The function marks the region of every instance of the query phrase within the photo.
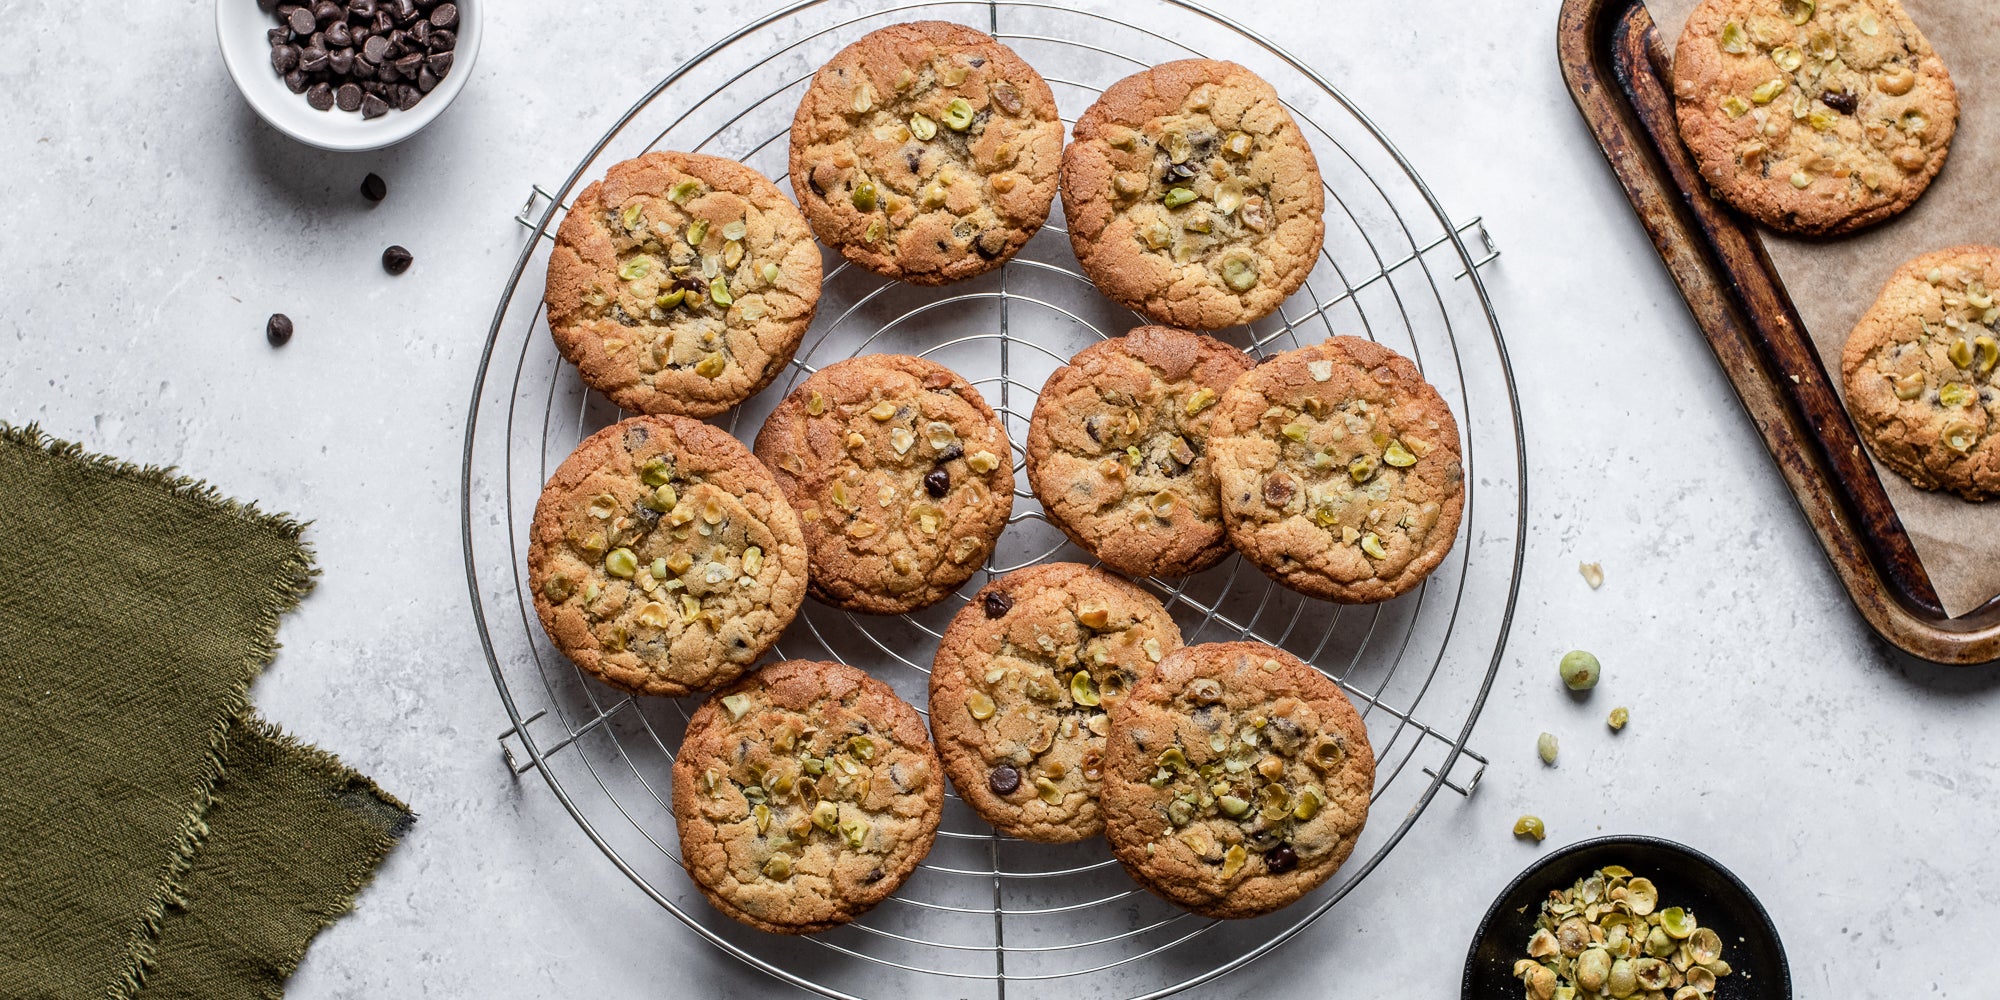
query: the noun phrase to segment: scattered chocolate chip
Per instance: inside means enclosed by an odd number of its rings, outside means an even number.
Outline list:
[[[372,19],[376,12],[376,0],[352,0],[348,5],[348,10],[350,18],[358,22],[365,22]]]
[[[437,77],[442,78],[449,72],[454,60],[454,55],[451,51],[435,52],[428,56],[425,62],[426,68]]]
[[[345,12],[341,5],[333,0],[320,0],[313,8],[314,17],[319,24],[326,24],[344,17]]]
[[[287,315],[280,313],[273,313],[267,321],[266,334],[268,342],[273,346],[282,346],[290,340],[294,331],[294,324]]]
[[[401,275],[409,269],[413,261],[413,255],[405,248],[399,245],[391,245],[382,253],[382,265],[385,271],[392,275]],[[370,95],[370,100],[380,100]]]
[[[417,105],[423,98],[423,91],[413,87],[404,86],[397,89],[395,104],[401,110],[409,110]]]
[[[326,68],[330,57],[324,48],[307,47],[301,50],[298,69],[306,73],[318,73]]]
[[[294,34],[300,36],[310,35],[315,29],[315,19],[310,11],[302,7],[293,9],[289,14],[286,24]]]
[[[428,93],[434,89],[438,82],[438,77],[426,67],[420,69],[416,77],[416,88],[419,93]]]
[[[281,44],[273,48],[271,52],[271,59],[274,70],[281,76],[297,68],[299,60],[299,50],[288,44]]]
[[[304,94],[308,87],[306,76],[301,70],[294,69],[282,76],[287,88],[296,94]]]
[[[1012,766],[1003,764],[992,769],[989,778],[989,786],[995,794],[1004,796],[1012,793],[1020,787],[1021,777],[1019,771]]]
[[[363,100],[362,88],[354,82],[343,83],[336,91],[335,96],[336,104],[342,111],[351,112],[358,110]]]
[[[386,198],[388,192],[386,181],[378,175],[371,172],[365,176],[360,188],[362,195],[371,202],[379,203]]]
[[[391,110],[391,106],[373,94],[365,96],[360,109],[364,119],[371,119],[379,117]]]
[[[371,35],[362,44],[361,58],[372,64],[381,64],[388,55],[389,45],[388,39],[381,35]]]
[[[346,76],[351,74],[356,60],[352,48],[339,48],[329,51],[327,67],[328,71],[338,76]]]
[[[309,105],[316,110],[323,111],[331,110],[336,100],[333,90],[329,84],[323,81],[312,85],[306,95]]]
[[[351,29],[345,20],[337,20],[325,29],[324,36],[325,43],[329,46],[335,48],[348,48],[353,41]]]
[[[983,604],[983,611],[989,619],[996,619],[1004,616],[1012,609],[1013,602],[1010,596],[1000,591],[992,591],[985,596]]]
[[[457,23],[458,11],[456,4],[449,2],[440,4],[432,10],[429,19],[429,23],[438,28],[449,28]]]
[[[950,490],[950,475],[947,469],[940,467],[932,469],[924,478],[924,486],[929,496],[933,498],[944,498]]]
[[[1280,875],[1291,871],[1297,867],[1299,859],[1294,849],[1288,844],[1281,843],[1264,854],[1266,868],[1272,875]]]
[[[1830,108],[1845,115],[1853,115],[1858,105],[1858,97],[1852,93],[1836,91],[1827,91],[1821,95],[1820,100]]]
[[[421,66],[423,61],[422,54],[411,53],[394,59],[393,64],[398,73],[407,78],[414,78]]]
[[[426,43],[427,47],[434,52],[454,51],[456,37],[455,32],[448,30],[437,30],[432,32]]]

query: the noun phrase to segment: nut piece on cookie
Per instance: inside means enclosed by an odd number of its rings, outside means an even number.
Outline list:
[[[555,236],[545,296],[550,329],[563,356],[577,366],[584,381],[627,410],[701,417],[717,415],[763,389],[787,366],[816,311],[822,278],[820,254],[802,215],[775,184],[738,162],[712,156],[662,151],[617,164],[579,195]]]
[[[1453,546],[1463,508],[1463,474],[1457,425],[1446,403],[1410,360],[1369,340],[1337,336],[1321,344],[1277,354],[1242,377],[1222,399],[1210,430],[1210,447],[1231,543],[1270,577],[1301,593],[1346,604],[1387,601],[1418,586]]]
[[[1305,282],[1323,248],[1325,192],[1311,148],[1271,85],[1235,63],[1195,59],[1167,63],[1116,82],[1079,119],[1063,156],[1061,193],[1074,253],[1091,281],[1108,297],[1160,323],[1204,331],[1249,323],[1272,313]]]
[[[1180,631],[1163,605],[1144,589],[1111,574],[1075,563],[1046,563],[993,579],[954,617],[939,646],[930,675],[930,717],[945,769],[963,801],[1003,833],[1033,842],[1062,843],[1090,838],[1103,830],[1098,800],[1109,713],[1156,663],[1182,646]]]
[[[985,564],[1011,513],[1014,494],[1011,445],[996,414],[969,382],[943,366],[911,355],[864,355],[825,366],[798,386],[771,414],[757,436],[755,450],[799,514],[810,559],[810,590],[819,600],[847,610],[879,614],[902,613],[926,607],[947,597]]]
[[[1808,235],[1839,235],[1879,223],[1907,209],[1927,188],[1946,160],[1958,116],[1957,92],[1943,62],[1898,0],[1704,0],[1689,18],[1674,55],[1676,115],[1683,138],[1708,183],[1731,205],[1773,228]]]
[[[841,664],[796,660],[769,665],[704,703],[693,715],[673,766],[672,804],[686,870],[710,902],[729,917],[764,931],[785,934],[816,933],[852,920],[892,894],[928,854],[940,823],[943,795],[940,764],[917,711],[864,671]]]
[[[552,643],[584,670],[607,683],[637,694],[678,696],[730,683],[773,646],[795,615],[807,590],[806,550],[798,519],[768,472],[739,441],[711,425],[678,416],[641,416],[607,427],[583,441],[555,471],[537,503],[527,560],[530,587],[538,616]]]
[[[1366,821],[1374,784],[1375,758],[1363,721],[1334,681],[1289,653],[1257,642],[1192,645],[1166,657],[1112,712],[1102,794],[1107,838],[1123,867],[1148,890],[1196,913],[1219,918],[1253,918],[1283,908],[1323,884],[1351,854]]]
[[[2000,393],[1995,370],[2000,367],[2000,306],[1993,297],[2000,286],[2000,247],[1962,246],[1918,257],[1899,269],[1851,334],[1843,351],[1842,372],[1848,407],[1877,459],[1921,489],[1945,489],[1979,502],[2000,494]]]
[[[1148,326],[1086,347],[1047,380],[1036,402],[1028,431],[1026,473],[1051,522],[1113,570],[1131,576],[1184,576],[1211,567],[1229,553],[1208,446],[1209,426],[1222,395],[1254,362],[1246,353],[1212,338],[1172,328]]]
[[[1041,76],[1004,45],[985,33],[949,22],[923,20],[876,30],[844,49],[816,73],[796,113],[789,140],[792,187],[820,239],[855,263],[879,274],[921,285],[938,285],[985,273],[1012,258],[1045,223],[1055,196],[1063,136],[1053,94]]]

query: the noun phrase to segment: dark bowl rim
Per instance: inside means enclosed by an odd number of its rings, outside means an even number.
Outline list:
[[[1497,918],[1504,902],[1517,888],[1560,860],[1591,849],[1621,845],[1642,845],[1679,853],[1713,870],[1737,888],[1749,902],[1754,916],[1768,932],[1775,947],[1782,994],[1788,998],[1793,995],[1788,957],[1775,924],[1761,901],[1733,871],[1702,852],[1686,845],[1660,837],[1634,834],[1600,836],[1572,843],[1539,857],[1511,880],[1496,895],[1476,928],[1467,952],[1461,983],[1461,1000],[1478,1000],[1472,996],[1474,965],[1480,944]]]

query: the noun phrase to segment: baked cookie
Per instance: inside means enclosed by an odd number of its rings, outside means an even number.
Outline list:
[[[1159,323],[1205,331],[1249,323],[1268,315],[1305,282],[1323,247],[1325,193],[1312,151],[1271,85],[1235,63],[1195,59],[1167,63],[1116,82],[1078,120],[1063,159],[1061,192],[1073,250],[1087,275],[1103,294]]]
[[[754,448],[800,515],[810,561],[813,596],[842,609],[879,614],[905,613],[938,602],[970,578],[989,557],[1013,507],[1011,447],[998,417],[969,382],[936,363],[910,356],[878,354],[831,363],[804,381],[772,412],[757,436]]]
[[[692,716],[673,766],[672,804],[686,870],[713,906],[738,921],[772,933],[811,934],[850,921],[892,894],[929,853],[940,822],[944,790],[939,765],[919,714],[883,683],[848,665],[794,660],[769,665],[703,704]]]
[[[605,179],[583,189],[559,228],[549,264],[545,301],[553,338],[564,357],[577,365],[584,381],[627,410],[704,417],[720,413],[765,388],[790,361],[816,310],[822,280],[820,254],[802,215],[774,183],[740,163],[712,156],[656,151],[610,167]]]
[[[767,471],[739,441],[713,426],[678,416],[641,416],[615,424],[585,439],[555,471],[537,503],[527,557],[529,583],[538,616],[553,644],[586,671],[614,686],[639,694],[679,696],[734,680],[774,644],[798,610],[806,590],[807,558],[798,519]]]
[[[1181,633],[1163,605],[1144,589],[1111,574],[1075,563],[1048,563],[1016,571],[989,582],[954,618],[937,651],[930,679],[930,716],[945,770],[963,801],[1003,833],[1031,841],[1062,843],[1090,838],[1102,831],[1098,794],[1109,710],[1163,657],[1182,647]]]
[[[1886,220],[1912,205],[1944,165],[1959,111],[1954,85],[1942,61],[1897,0],[1706,0],[1690,15],[1674,57],[1676,113],[1683,138],[1709,184],[1730,204],[1773,228],[1812,236],[1845,233]]]
[[[1337,336],[1325,342],[1272,356],[1238,381],[1222,399],[1210,429],[1210,448],[1231,543],[1249,560],[1285,586],[1315,597],[1346,603],[1382,602],[1413,589],[1438,565],[1454,543],[1464,500],[1457,425],[1446,403],[1409,360],[1371,341]]]
[[[1848,406],[1878,460],[1922,489],[1947,489],[1971,500],[1985,500],[2000,493],[2000,387],[1996,385],[1996,364],[2000,364],[2000,307],[1993,292],[2000,287],[2000,247],[1963,246],[1919,257],[1900,268],[1851,334],[1843,351],[1842,370]]]
[[[1366,820],[1374,785],[1375,759],[1363,721],[1335,682],[1287,652],[1257,642],[1194,645],[1169,656],[1114,709],[1105,763],[1102,797],[1107,839],[1126,870],[1147,889],[1185,908],[1216,918],[1248,918],[1279,910],[1324,883],[1351,854]]]
[[[1210,467],[1207,438],[1215,402],[1254,362],[1245,352],[1208,337],[1172,328],[1149,326],[1086,347],[1047,380],[1035,404],[1026,443],[1027,478],[1053,524],[1115,571],[1132,576],[1184,576],[1212,566],[1228,554],[1216,482]]]
[[[1056,190],[1064,130],[1047,82],[1010,49],[983,32],[946,21],[922,21],[883,27],[846,47],[816,73],[795,115],[790,142],[791,183],[818,237],[850,260],[878,274],[922,285],[940,285],[986,272],[1011,259],[1046,222]]]

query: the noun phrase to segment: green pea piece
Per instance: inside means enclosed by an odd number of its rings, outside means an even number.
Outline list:
[[[1573,650],[1562,657],[1559,666],[1559,671],[1565,685],[1572,691],[1585,691],[1594,688],[1600,679],[1601,665],[1597,657],[1587,651]]]

